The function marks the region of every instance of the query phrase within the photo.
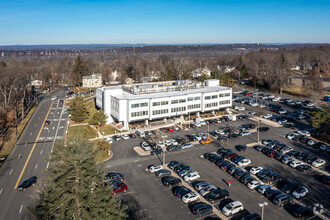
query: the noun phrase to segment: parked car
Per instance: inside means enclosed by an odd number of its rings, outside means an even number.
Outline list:
[[[325,165],[326,163],[326,161],[322,159],[319,159],[315,160],[313,163],[312,161],[312,166],[317,167],[317,168]]]
[[[185,143],[180,146],[181,148],[182,149],[186,149],[191,148],[194,146],[190,143]]]
[[[239,150],[237,151],[241,151],[245,152],[247,147],[246,145],[235,145],[235,149]]]
[[[163,170],[164,169],[162,165],[152,165],[148,166],[148,168],[149,172],[154,173],[160,170]]]
[[[254,213],[250,214],[242,218],[241,220],[261,220],[261,218],[259,214],[257,213]]]
[[[28,179],[22,182],[17,188],[18,191],[25,191],[26,189],[27,188],[31,186],[36,184],[37,180],[37,177],[35,176],[33,176]]]
[[[140,145],[142,149],[146,151],[150,151],[151,150],[151,146],[146,142],[142,142]]]
[[[255,166],[253,167],[248,171],[253,174],[254,174],[254,175],[258,173],[262,170],[263,170],[263,167],[259,166]]]
[[[297,199],[299,199],[305,196],[306,196],[307,192],[308,194],[308,189],[306,187],[302,186],[300,186],[300,187],[293,191],[292,196],[296,198]]]
[[[120,192],[126,192],[128,188],[127,185],[122,182],[114,186],[113,187],[112,194],[115,195]]]
[[[172,161],[168,164],[168,168],[173,169],[178,166],[184,164],[182,162],[176,161]]]
[[[218,189],[215,189],[211,190],[206,196],[205,194],[205,199],[210,202],[213,203],[216,201],[228,198],[229,196],[229,192],[227,190],[223,189],[223,190]]]
[[[201,215],[205,215],[211,212],[212,210],[212,206],[208,204],[204,203],[200,203],[196,205],[192,208],[193,215],[194,214],[199,216]]]
[[[268,198],[268,199],[272,201],[277,195],[282,194],[282,192],[280,190],[268,189],[264,192],[264,196]]]
[[[155,175],[160,178],[161,177],[165,176],[169,176],[171,173],[171,171],[164,169],[162,169],[157,171],[156,170]]]
[[[240,160],[237,164],[238,166],[243,167],[247,166],[247,165],[251,164],[251,160],[249,159],[244,159]]]
[[[300,185],[296,182],[290,182],[285,185],[284,186],[281,190],[282,190],[282,192],[289,194],[290,194],[294,191],[300,187]]]
[[[198,193],[194,192],[189,192],[191,193],[188,193],[182,196],[182,200],[184,203],[188,203],[199,200],[200,196]]]
[[[178,178],[170,176],[164,177],[167,178],[163,180],[163,184],[166,186],[172,187],[176,185],[179,185],[181,182],[182,181]]]
[[[314,216],[313,209],[312,209],[308,207],[301,206],[292,211],[294,217],[302,219],[310,219]]]
[[[191,192],[191,190],[189,188],[182,186],[180,188],[179,186],[176,190],[175,188],[174,195],[178,197],[182,197],[184,195]]]
[[[254,189],[263,183],[259,182],[261,181],[254,180],[250,182],[247,184],[247,187],[251,189]]]
[[[293,200],[291,196],[286,194],[282,194],[275,196],[275,198],[273,199],[273,203],[280,206],[285,206],[285,205],[293,203]]]
[[[300,165],[294,168],[297,169],[299,171],[305,172],[310,170],[313,168],[309,165],[304,164]]]
[[[200,143],[203,144],[207,144],[212,142],[212,139],[208,138],[204,139],[206,140],[201,140]]]
[[[206,186],[199,191],[199,193],[203,196],[204,196],[210,192],[211,190],[216,189],[218,188],[214,185],[210,184]]]
[[[239,212],[244,210],[244,208],[243,204],[239,201],[236,201],[232,202],[228,204],[222,209],[222,213],[226,216],[231,216]]]
[[[273,189],[273,187],[269,185],[262,185],[258,187],[257,191],[262,194],[264,194],[266,190]]]
[[[199,176],[198,172],[190,172],[192,173],[188,173],[188,174],[184,176],[184,181],[188,182],[194,180],[198,180],[200,178],[200,174]]]

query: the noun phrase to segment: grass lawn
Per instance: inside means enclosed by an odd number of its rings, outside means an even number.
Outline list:
[[[88,125],[83,125],[85,126],[70,126],[68,129],[68,138],[72,138],[77,137],[89,139],[92,138],[97,137],[97,132]]]
[[[104,135],[108,135],[113,134],[116,132],[114,131],[118,131],[115,133],[120,133],[117,129],[110,125],[102,125],[104,126],[100,126],[99,130],[101,133],[102,135],[104,131]]]
[[[0,152],[0,158],[5,157],[7,157],[15,145],[16,143],[16,134],[15,128],[12,128],[8,131],[11,132],[11,135],[8,141],[3,147]],[[18,136],[20,136],[24,129],[26,125],[32,116],[35,110],[36,110],[36,106],[34,106],[30,111],[23,121],[19,124],[18,129],[17,127]]]
[[[103,140],[101,142],[101,140],[99,141],[94,141],[94,150],[96,150],[97,151],[95,159],[96,163],[101,163],[111,158],[112,154],[112,152],[110,150],[111,146],[111,144],[110,143]],[[109,156],[108,151],[110,151],[110,153],[110,155]]]

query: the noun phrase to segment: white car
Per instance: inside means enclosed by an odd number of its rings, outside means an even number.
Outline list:
[[[293,150],[294,149],[290,146],[287,146],[283,148],[279,151],[284,154],[285,154]]]
[[[262,166],[255,166],[251,168],[249,172],[252,174],[254,174],[254,175],[258,173],[265,168],[261,167]]]
[[[282,119],[278,120],[279,125],[280,124],[283,124],[287,122],[287,119]]]
[[[259,107],[262,108],[266,108],[266,105],[264,104],[260,104]]]
[[[125,135],[121,135],[121,137],[123,140],[127,140],[131,138],[126,134]]]
[[[183,144],[179,147],[182,149],[186,149],[191,148],[194,146],[190,143],[186,143],[184,144]]]
[[[267,95],[268,99],[272,99],[276,97],[273,95]]]
[[[198,172],[193,172],[191,173],[190,173],[184,176],[184,181],[187,181],[185,182],[196,180],[200,178],[200,174],[199,176]]]
[[[251,135],[251,132],[249,131],[243,131],[242,133],[241,131],[239,135],[242,136],[246,136]]]
[[[259,97],[264,100],[269,98],[267,97],[269,96],[261,96],[263,97]]]
[[[304,197],[308,192],[308,189],[306,187],[302,186],[300,187],[293,192],[292,195],[294,197],[297,199]]]
[[[256,115],[256,112],[249,112],[249,114],[254,115]]]
[[[266,190],[271,189],[273,189],[273,187],[269,185],[263,185],[259,186],[257,190],[259,193],[264,194]]]
[[[279,110],[278,113],[281,114],[286,114],[287,112],[287,110],[283,109],[281,110]]]
[[[244,210],[243,204],[239,201],[235,201],[233,202],[232,202],[228,204],[222,209],[222,213],[226,216],[231,216],[239,212]]]
[[[285,164],[290,164],[293,160],[293,158],[289,157],[284,157],[281,162]]]
[[[272,114],[267,114],[260,116],[264,118],[267,119],[268,119],[272,117]]]
[[[164,143],[166,146],[171,146],[172,144],[171,140],[165,140]]]
[[[208,183],[210,182],[201,182],[197,183],[194,187],[197,191],[199,191],[205,187],[212,184]]]
[[[197,134],[192,134],[196,137],[197,141],[201,141],[202,139],[202,137]]]
[[[300,165],[301,165],[305,164],[302,162],[297,160],[293,160],[289,165],[291,165],[289,166],[294,168]]]
[[[182,198],[182,201],[185,203],[189,203],[197,200],[201,197],[200,196],[198,193],[193,192],[185,194]]]
[[[286,138],[292,140],[295,136],[295,134],[288,134],[287,133]]]
[[[272,101],[278,101],[282,98],[278,96],[273,98],[272,97]]]
[[[203,133],[200,133],[197,135],[203,139],[206,139],[207,137],[208,136]]]
[[[113,143],[113,141],[111,137],[109,137],[104,140],[108,142],[111,144]]]
[[[311,134],[307,131],[303,131],[299,130],[296,132],[301,135],[309,137],[310,135]]]
[[[317,142],[313,140],[309,140],[307,143],[307,145],[312,146],[316,144]]]
[[[255,107],[259,105],[258,104],[257,102],[251,102],[250,105],[251,106]]]
[[[175,139],[171,139],[169,140],[172,144],[173,145],[179,145],[177,141]]]
[[[58,97],[54,96],[52,97],[51,98],[52,102],[53,101],[57,99],[57,98]]]
[[[159,141],[157,144],[159,147],[164,148],[165,147],[165,143],[163,141]]]
[[[319,159],[315,160],[312,164],[312,166],[316,167],[320,167],[325,165],[326,163],[326,161],[322,159]]]
[[[260,181],[254,180],[250,182],[247,184],[247,186],[248,188],[253,189],[254,189],[258,186],[262,184]]]
[[[211,189],[216,189],[216,186],[211,184],[212,185],[208,185],[204,187],[204,188],[199,191],[199,193],[203,196],[204,196],[209,193]]]
[[[150,151],[151,149],[150,145],[146,142],[142,142],[140,145],[142,146],[140,147],[146,151]]]
[[[238,109],[236,110],[240,111],[244,111],[245,109],[245,107],[238,107]]]
[[[193,123],[192,126],[195,127],[201,127],[201,123]]]
[[[247,166],[247,165],[251,164],[251,160],[249,159],[244,159],[240,160],[237,164],[238,166],[243,167]]]
[[[160,170],[164,169],[162,165],[152,165],[148,167],[149,171],[149,172],[153,173],[159,170]]]

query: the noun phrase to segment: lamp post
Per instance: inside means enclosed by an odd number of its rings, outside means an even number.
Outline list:
[[[264,211],[264,207],[268,205],[268,203],[266,202],[261,203],[257,204],[260,205],[258,206],[262,208],[262,211],[261,220],[263,220]]]

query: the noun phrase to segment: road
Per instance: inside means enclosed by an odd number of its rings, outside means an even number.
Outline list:
[[[59,88],[50,95],[45,97],[40,103],[27,125],[17,143],[0,170],[0,205],[1,209],[0,216],[0,220],[7,219],[31,219],[32,217],[27,208],[35,203],[33,197],[35,191],[35,187],[31,187],[24,191],[18,191],[14,188],[25,180],[33,176],[38,176],[38,183],[43,176],[43,172],[49,165],[45,159],[49,157],[49,153],[51,152],[54,139],[58,139],[64,137],[68,118],[68,114],[60,100],[65,98],[66,92],[66,88]],[[50,125],[44,125],[45,120],[50,120]],[[51,97],[56,96],[59,98],[53,101],[52,102]]]

